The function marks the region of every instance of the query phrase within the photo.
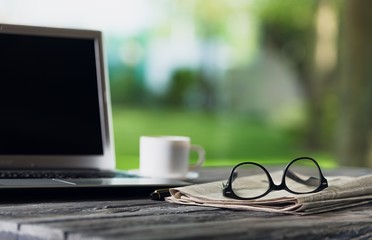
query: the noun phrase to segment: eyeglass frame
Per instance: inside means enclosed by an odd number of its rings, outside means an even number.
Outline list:
[[[259,164],[254,162],[244,162],[240,163],[233,168],[227,183],[223,185],[223,196],[230,198],[241,200],[252,200],[260,198],[265,196],[273,191],[285,190],[288,192],[295,194],[308,194],[318,192],[328,187],[328,181],[324,176],[319,165],[316,160],[310,157],[300,157],[293,160],[287,164],[284,170],[282,179],[280,184],[278,185],[275,184],[269,172],[266,168]],[[269,186],[266,192],[258,196],[249,198],[241,197],[235,194],[232,188],[232,182],[235,180],[236,176],[234,176],[235,171],[238,167],[242,165],[247,165],[245,164],[249,164],[257,166],[262,169],[265,173],[267,177],[269,182]],[[319,186],[315,189],[311,191],[307,192],[295,192],[288,188],[285,182],[286,174],[288,170],[291,165],[300,160],[308,160],[313,161],[318,169],[320,177],[320,182]]]

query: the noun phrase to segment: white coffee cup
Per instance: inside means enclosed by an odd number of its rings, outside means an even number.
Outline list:
[[[191,144],[190,138],[185,136],[140,136],[140,167],[139,171],[140,175],[149,177],[172,178],[185,178],[188,172],[199,168],[205,162],[205,150],[200,146]],[[196,151],[198,154],[198,161],[193,165],[190,164],[190,151]]]

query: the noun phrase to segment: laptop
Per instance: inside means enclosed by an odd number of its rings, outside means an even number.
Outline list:
[[[147,178],[141,177],[122,171],[115,170],[115,159],[109,87],[103,51],[102,35],[100,31],[0,24],[0,168],[0,194],[5,193],[46,192],[50,193],[71,192],[87,195],[117,194],[146,193],[152,189],[164,187],[181,186],[189,183],[180,180]]]

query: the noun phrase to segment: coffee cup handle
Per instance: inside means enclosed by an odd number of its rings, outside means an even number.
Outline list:
[[[195,170],[201,167],[205,160],[205,151],[201,146],[197,145],[191,145],[190,148],[191,151],[194,151],[198,153],[198,159],[196,163],[192,165],[189,166],[189,170]]]

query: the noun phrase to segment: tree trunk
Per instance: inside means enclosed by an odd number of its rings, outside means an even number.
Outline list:
[[[371,12],[372,6],[372,1],[368,0],[346,0],[344,8],[344,20],[342,28],[340,50],[341,55],[340,62],[340,110],[338,135],[336,140],[338,144],[338,156],[341,164],[351,166],[372,166],[372,162],[369,155],[371,146],[372,120],[372,52],[372,16]]]

